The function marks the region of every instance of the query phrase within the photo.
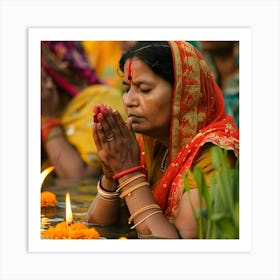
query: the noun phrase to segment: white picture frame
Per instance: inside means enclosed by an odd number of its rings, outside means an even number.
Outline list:
[[[251,85],[252,63],[250,54],[252,49],[252,30],[248,28],[191,28],[183,27],[177,28],[171,27],[127,28],[121,27],[107,28],[103,27],[83,28],[28,28],[28,69],[29,85],[28,89],[29,111],[29,163],[29,230],[28,247],[30,252],[142,252],[155,252],[159,253],[168,252],[250,252],[252,243],[252,174],[252,159],[252,151],[251,147],[252,139],[252,90]],[[239,239],[217,240],[128,240],[124,243],[117,240],[73,240],[65,242],[65,240],[51,240],[41,239],[38,223],[40,216],[38,209],[40,202],[40,188],[34,192],[34,186],[40,186],[40,178],[38,170],[40,170],[40,127],[40,97],[38,93],[40,89],[40,50],[40,41],[78,41],[99,40],[103,41],[128,40],[127,37],[136,40],[173,40],[200,41],[204,40],[211,41],[239,41],[239,64],[241,69],[240,84],[240,155],[240,235]],[[38,142],[34,143],[34,135],[37,135]],[[241,117],[246,114],[246,118]],[[246,165],[246,172],[244,170]]]
[[[15,279],[68,279],[164,279],[280,279],[279,268],[279,204],[279,70],[279,4],[278,0],[211,1],[196,0],[190,1],[145,1],[89,1],[85,0],[79,1],[55,1],[1,0],[0,5],[0,59],[1,63],[0,102],[0,168],[0,280]],[[188,40],[204,39],[198,35],[201,30],[205,30],[205,38],[211,35],[211,29],[229,29],[238,31],[236,37],[248,43],[246,53],[248,63],[240,67],[241,78],[240,83],[244,83],[250,97],[240,97],[240,107],[250,98],[248,112],[245,108],[241,117],[241,138],[243,125],[249,135],[241,145],[248,148],[248,157],[241,168],[246,183],[245,198],[249,192],[249,202],[241,200],[241,227],[243,216],[249,223],[245,228],[244,243],[233,244],[217,250],[206,241],[206,247],[197,246],[191,241],[179,240],[175,247],[179,244],[188,244],[187,248],[171,249],[159,240],[147,241],[143,248],[134,247],[134,240],[108,240],[94,248],[84,250],[83,240],[66,240],[63,245],[57,242],[57,249],[52,247],[56,240],[51,240],[42,246],[38,237],[40,218],[38,170],[38,142],[30,143],[39,128],[38,110],[39,92],[35,93],[31,87],[38,88],[39,68],[30,71],[30,67],[38,67],[36,60],[38,49],[29,42],[37,42],[43,36],[34,34],[29,37],[31,29],[49,29],[53,32],[44,39],[73,38],[76,29],[114,29],[117,27],[130,29],[129,34],[121,34],[118,39],[140,39],[133,27],[142,27],[146,30],[157,27],[160,31],[155,37],[170,35],[165,31],[169,28],[193,30],[192,36],[184,37]],[[249,38],[239,38],[239,30],[247,34]],[[89,32],[80,33],[80,38],[88,38]],[[147,249],[148,244],[158,246],[157,250]],[[35,121],[30,123],[31,109]],[[248,71],[246,81],[242,71]],[[224,38],[232,38],[232,34],[228,33]],[[118,34],[114,32],[108,37],[112,38]],[[97,40],[96,32],[91,36]],[[61,34],[54,30],[66,31]],[[131,248],[127,248],[125,244],[130,244]],[[29,53],[31,48],[36,53]],[[30,101],[30,95],[35,99]],[[30,128],[34,129],[34,136]]]

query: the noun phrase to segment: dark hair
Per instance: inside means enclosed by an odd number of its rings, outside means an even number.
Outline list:
[[[128,51],[123,54],[119,62],[119,67],[123,73],[124,71],[124,65],[127,60],[131,58],[135,57],[139,59],[145,63],[149,67],[150,67],[153,72],[162,78],[167,81],[174,87],[174,72],[172,55],[170,47],[166,41],[138,41],[135,45],[131,47]]]

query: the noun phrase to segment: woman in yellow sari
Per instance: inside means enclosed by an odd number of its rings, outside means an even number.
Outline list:
[[[121,91],[113,88],[101,82],[99,78],[89,64],[85,53],[80,42],[64,41],[66,42],[54,41],[44,41],[41,46],[41,114],[42,156],[42,169],[52,164],[55,168],[56,175],[62,178],[80,178],[92,176],[100,176],[102,170],[95,143],[92,138],[92,109],[96,104],[105,103],[119,110],[124,117],[125,115],[122,102],[122,95]]]
[[[107,106],[98,106],[95,110],[95,119],[93,135],[103,165],[104,175],[98,185],[98,194],[94,200],[88,212],[87,221],[92,223],[107,224],[117,223],[123,213],[120,209],[127,208],[128,221],[137,231],[140,238],[197,238],[197,228],[191,205],[197,210],[199,206],[199,197],[196,183],[190,172],[195,165],[200,168],[205,176],[208,186],[210,178],[215,172],[210,152],[212,145],[228,150],[228,161],[233,164],[238,161],[239,153],[239,132],[231,117],[225,113],[222,94],[200,53],[190,44],[184,41],[173,42],[139,42],[123,55],[120,61],[120,67],[124,74],[123,81],[125,90],[124,97],[124,104],[128,119],[126,124],[121,118],[118,112]],[[190,198],[184,189],[183,180],[184,173],[191,189]],[[135,133],[139,136],[136,140]]]

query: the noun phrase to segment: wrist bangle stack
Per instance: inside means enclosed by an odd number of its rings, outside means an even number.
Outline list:
[[[141,208],[131,215],[129,219],[128,218],[128,223],[131,224],[131,223],[135,217],[144,212],[151,209],[159,209],[160,211],[160,206],[157,204],[149,204],[151,205],[147,205]]]
[[[45,143],[46,143],[53,139],[58,138],[65,138],[65,137],[64,133],[60,131],[61,132],[54,133],[50,133],[47,135]]]
[[[119,186],[116,191],[119,192],[126,186],[130,183],[137,179],[142,177],[146,177],[146,175],[141,173],[142,174],[138,174],[128,179],[119,185]]]
[[[149,183],[145,181],[146,182],[142,182],[133,186],[125,191],[121,193],[119,197],[122,199],[126,197],[126,196],[130,196],[133,191],[141,187],[147,186],[148,188],[150,184]]]
[[[109,192],[104,190],[101,185],[100,180],[97,185],[97,190],[99,195],[103,198],[109,200],[114,200],[119,199],[119,193],[117,192]]]
[[[41,121],[41,128],[42,140],[45,145],[47,138],[47,137],[53,127],[58,126],[62,126],[61,120],[57,118],[42,118]]]
[[[140,224],[142,223],[149,218],[154,215],[158,213],[162,213],[162,210],[158,210],[158,211],[153,212],[146,216],[141,220],[137,223],[130,227],[130,229],[134,229],[135,228]]]
[[[140,171],[146,175],[147,178],[147,171],[144,166],[140,165],[138,166],[136,166],[125,170],[115,174],[113,177],[114,180],[116,180],[128,174],[132,173],[136,171]]]

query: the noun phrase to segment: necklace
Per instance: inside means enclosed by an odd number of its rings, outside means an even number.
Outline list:
[[[168,160],[169,162],[168,157],[168,149],[166,149],[163,157],[161,163],[161,170],[163,174],[166,170],[168,165]]]

